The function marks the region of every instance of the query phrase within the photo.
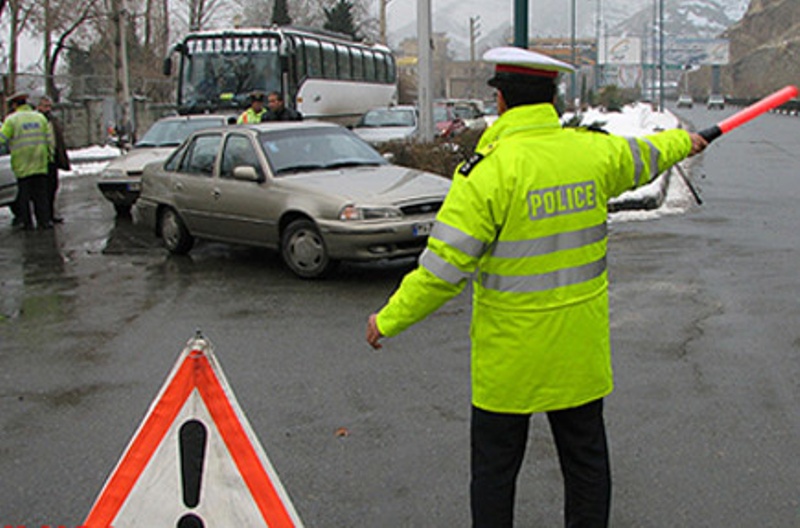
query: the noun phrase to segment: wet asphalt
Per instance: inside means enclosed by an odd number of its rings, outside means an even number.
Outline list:
[[[468,527],[469,292],[376,352],[364,344],[365,317],[384,302],[414,261],[345,266],[329,280],[308,282],[292,277],[274,252],[201,242],[187,258],[170,257],[151,234],[129,219],[118,219],[95,187],[96,175],[63,179],[58,208],[67,221],[53,231],[24,234],[11,230],[6,213],[0,219],[0,526],[78,525],[82,522],[185,344],[198,328],[207,336],[240,404],[307,527]],[[719,139],[690,166],[705,203],[685,212],[642,221],[611,221],[609,264],[616,391],[605,402],[614,481],[612,527],[800,527],[800,300],[800,155],[800,118],[768,114]],[[561,477],[544,417],[536,416],[532,425],[528,452],[518,484],[517,526],[561,526]],[[711,112],[697,106],[679,113],[692,126],[700,129],[735,111]]]

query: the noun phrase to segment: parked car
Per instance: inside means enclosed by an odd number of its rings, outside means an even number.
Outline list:
[[[228,123],[231,116],[206,114],[191,116],[169,116],[156,121],[130,151],[111,161],[101,172],[98,187],[106,199],[112,202],[118,215],[127,215],[139,196],[141,184],[141,175],[146,164],[155,161],[164,160],[191,132],[205,128],[219,126]]]
[[[454,99],[452,100],[446,100],[445,104],[452,106],[455,116],[462,120],[468,129],[482,130],[487,127],[487,122],[484,117],[485,113],[482,101],[471,100],[467,99]]]
[[[681,107],[689,108],[693,108],[693,100],[691,95],[687,94],[682,94],[678,97],[677,104],[677,108],[683,108]]]
[[[433,105],[433,118],[436,128],[436,132],[439,137],[446,138],[452,138],[464,132],[468,128],[463,120],[456,115],[453,107],[442,103],[438,103]]]
[[[15,201],[17,193],[17,180],[11,168],[10,160],[10,156],[6,145],[0,145],[0,206],[7,206]]]
[[[723,110],[725,106],[725,100],[723,95],[719,94],[711,94],[707,100],[707,109],[711,110],[712,109],[718,109]]]
[[[357,124],[353,127],[353,131],[360,137],[374,146],[390,141],[402,141],[410,139],[416,134],[418,126],[418,115],[415,106],[401,105],[370,109],[361,118]]]
[[[140,221],[155,231],[170,252],[180,254],[189,252],[197,238],[277,249],[290,270],[302,278],[316,278],[326,276],[340,260],[367,261],[417,255],[423,250],[435,218],[450,186],[450,180],[437,175],[390,164],[372,147],[348,129],[332,123],[306,121],[302,122],[279,122],[210,129],[193,133],[166,161],[147,164],[142,179],[142,191],[136,206]]]

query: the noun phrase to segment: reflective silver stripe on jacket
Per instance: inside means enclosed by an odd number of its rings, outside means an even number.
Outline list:
[[[471,273],[462,271],[439,256],[428,248],[426,248],[421,255],[418,262],[420,266],[426,269],[440,279],[451,284],[457,284],[461,281],[470,277]]]
[[[485,252],[486,246],[482,241],[458,229],[440,221],[436,221],[430,236],[443,242],[457,249],[468,256],[479,257]]]
[[[45,138],[37,137],[14,137],[11,142],[9,148],[10,152],[20,148],[45,145],[50,144],[46,137]]]
[[[634,168],[635,172],[634,177],[634,187],[638,187],[640,184],[640,180],[644,165],[642,159],[640,147],[636,138],[626,138],[630,148],[634,163]],[[649,161],[650,167],[650,180],[652,181],[658,174],[658,163],[660,156],[660,152],[649,140],[642,138],[642,139],[650,148],[650,157]]]
[[[577,231],[566,232],[531,240],[511,241],[498,241],[492,252],[493,257],[506,258],[520,258],[543,255],[558,251],[587,246],[602,240],[607,236],[607,224],[604,222],[595,226]]]
[[[600,276],[606,269],[606,260],[605,256],[598,260],[584,265],[571,268],[562,269],[543,274],[538,274],[515,276],[511,276],[481,273],[481,283],[483,287],[501,292],[518,293],[526,293],[550,290],[561,287],[583,283]]]

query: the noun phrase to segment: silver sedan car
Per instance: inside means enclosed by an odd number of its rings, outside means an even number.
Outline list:
[[[316,278],[326,276],[340,260],[367,261],[417,255],[423,250],[436,215],[450,187],[450,180],[441,176],[389,164],[377,151],[346,128],[329,123],[308,121],[271,123],[211,129],[193,133],[166,161],[147,165],[142,178],[142,188],[137,204],[140,221],[152,228],[172,253],[181,254],[191,250],[195,237],[277,249],[287,266],[297,275],[304,278]]]
[[[228,115],[204,114],[195,116],[173,116],[165,117],[155,122],[138,142],[133,145],[133,149],[110,162],[103,170],[97,184],[104,197],[112,203],[118,215],[127,216],[140,193],[141,177],[145,165],[151,162],[165,160],[168,156],[191,132],[205,128],[221,126],[230,121]]]
[[[9,205],[15,201],[17,193],[17,180],[11,168],[10,159],[10,155],[5,145],[0,145],[0,206],[4,206]]]

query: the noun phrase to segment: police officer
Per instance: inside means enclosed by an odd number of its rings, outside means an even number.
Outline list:
[[[32,202],[38,229],[51,229],[53,225],[50,215],[47,178],[49,162],[53,159],[54,143],[51,128],[45,116],[33,109],[27,102],[28,94],[19,92],[12,95],[8,100],[12,113],[7,118],[0,129],[0,143],[7,144],[11,153],[11,167],[17,179],[18,189],[17,199],[13,208],[15,216],[14,222],[26,230],[34,229],[30,207]]]
[[[260,91],[254,91],[249,94],[251,106],[238,117],[237,124],[247,124],[260,123],[263,116],[267,111],[264,107],[264,93]]]
[[[298,121],[302,120],[302,115],[294,109],[286,106],[283,95],[276,91],[268,93],[268,99],[267,103],[268,107],[268,111],[261,119],[266,122],[275,121]]]
[[[562,128],[554,104],[558,73],[574,71],[570,65],[524,49],[503,47],[487,51],[483,59],[497,66],[489,84],[496,88],[500,118],[484,133],[472,158],[456,169],[450,190],[416,269],[408,274],[383,309],[369,317],[366,336],[369,345],[380,349],[382,336],[394,336],[424,318],[461,292],[471,277],[474,289],[471,334],[472,407],[471,424],[471,503],[473,527],[512,527],[516,479],[523,460],[531,413],[546,412],[558,454],[565,486],[565,525],[571,527],[605,527],[609,517],[611,483],[603,414],[603,398],[612,391],[606,258],[608,199],[649,182],[673,164],[704,149],[707,143],[701,136],[677,128],[634,140],[584,129]]]

